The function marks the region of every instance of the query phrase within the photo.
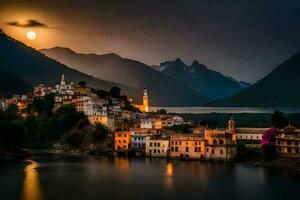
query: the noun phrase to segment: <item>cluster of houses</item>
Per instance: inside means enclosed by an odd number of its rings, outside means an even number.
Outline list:
[[[168,132],[161,129],[156,129],[155,122],[151,128],[149,127],[133,128],[128,131],[118,131],[114,133],[114,144],[115,152],[120,153],[132,152],[137,153],[137,152],[149,157],[166,157],[180,159],[198,159],[221,160],[227,161],[232,160],[235,158],[237,151],[237,144],[235,128],[235,123],[233,119],[229,119],[228,126],[225,130],[221,129],[214,129],[204,128],[202,133],[197,132],[188,134],[181,134],[173,132]],[[144,125],[142,121],[140,125]]]
[[[83,112],[87,117],[91,124],[103,124],[108,128],[114,137],[114,150],[118,153],[125,153],[132,152],[151,157],[164,157],[188,159],[231,160],[235,158],[237,153],[237,142],[242,141],[248,148],[259,148],[262,137],[267,128],[236,128],[235,122],[232,118],[228,121],[228,125],[226,129],[213,129],[192,124],[192,122],[186,121],[181,117],[173,114],[149,112],[149,97],[146,87],[143,92],[142,105],[131,104],[142,112],[138,112],[131,110],[124,110],[122,100],[110,96],[103,98],[98,97],[90,88],[72,83],[67,84],[63,74],[60,81],[55,87],[50,87],[43,84],[36,85],[32,95],[15,95],[9,99],[0,99],[0,110],[6,110],[11,103],[17,105],[21,113],[25,110],[30,103],[36,98],[43,98],[50,93],[54,93],[54,109],[67,105],[72,104],[78,112]],[[284,129],[277,130],[275,140],[276,150],[280,156],[300,157],[300,130],[290,125]],[[192,129],[191,133],[180,133],[168,128],[176,126],[189,125]]]

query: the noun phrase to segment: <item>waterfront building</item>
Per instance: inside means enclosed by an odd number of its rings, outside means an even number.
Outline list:
[[[174,158],[187,159],[204,159],[205,157],[205,141],[203,137],[197,136],[193,134],[176,134],[170,136],[170,157]]]
[[[211,129],[207,128],[204,130],[205,146],[205,155],[206,159],[219,160],[226,160],[224,161],[233,160],[235,157],[237,152],[236,141],[236,133],[235,122],[232,117],[228,122],[228,126],[227,126],[226,130],[218,129]]]
[[[143,97],[141,106],[140,104],[132,104],[133,106],[137,108],[142,112],[149,112],[149,100],[148,91],[145,87],[143,91]]]
[[[115,132],[114,135],[114,147],[115,151],[125,151],[129,150],[131,141],[131,138],[132,132],[120,131],[122,132]]]
[[[156,136],[150,136],[146,137],[145,155],[151,157],[168,157],[169,155],[169,144],[170,142],[168,137],[160,136],[162,137]]]
[[[146,138],[149,137],[149,134],[133,133],[131,136],[131,149],[141,151],[145,151]]]
[[[268,129],[266,128],[236,128],[237,141],[244,143],[248,148],[259,148],[263,133]]]
[[[276,134],[275,141],[276,150],[279,155],[279,156],[292,157],[296,157],[300,158],[300,129],[297,129],[293,126],[290,125],[281,130],[277,130]]]

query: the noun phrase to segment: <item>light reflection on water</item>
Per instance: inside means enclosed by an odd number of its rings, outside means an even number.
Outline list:
[[[173,188],[173,165],[171,162],[167,164],[166,167],[166,171],[165,176],[166,174],[165,181],[166,187],[168,190],[172,190]]]
[[[41,187],[39,180],[39,175],[36,169],[39,166],[37,162],[30,160],[28,160],[29,164],[27,165],[26,166],[24,170],[25,175],[22,188],[21,196],[20,200],[42,200],[43,198]]]
[[[24,165],[0,166],[0,199],[19,200],[58,200],[62,199],[79,200],[122,199],[217,199],[245,199],[244,197],[261,200],[264,199],[289,199],[298,193],[297,189],[300,185],[299,181],[294,181],[288,178],[280,178],[278,174],[260,167],[255,167],[232,163],[222,163],[191,161],[179,161],[175,160],[169,161],[165,159],[121,158],[116,158],[85,156],[77,156],[79,157],[59,155],[51,156],[34,156],[24,170]]]

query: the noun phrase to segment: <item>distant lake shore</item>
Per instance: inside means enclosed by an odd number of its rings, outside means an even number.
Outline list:
[[[259,114],[268,113],[272,113],[276,110],[278,110],[285,113],[300,113],[300,107],[292,108],[294,107],[150,107],[150,111],[155,112],[160,109],[164,109],[168,111],[169,113],[188,114],[199,114],[220,113],[237,113],[235,114],[242,113],[255,113]]]

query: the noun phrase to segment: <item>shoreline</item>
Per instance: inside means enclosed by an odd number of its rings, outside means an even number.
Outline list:
[[[287,176],[294,178],[292,179],[300,180],[300,158],[279,157],[272,160],[266,161],[265,161],[261,159],[257,159],[241,161],[237,160],[230,161],[224,162],[226,161],[204,160],[185,160],[170,158],[157,158],[160,159],[166,159],[171,161],[173,160],[186,162],[189,161],[198,161],[205,162],[222,163],[241,164],[250,166],[255,167],[262,167],[270,170],[284,177]],[[82,156],[86,155],[99,157],[100,156],[108,156],[110,155],[98,154],[100,155],[95,154],[93,155],[88,152],[73,150],[72,151],[68,150],[41,149],[35,150],[37,149],[27,149],[23,151],[28,153],[32,156],[37,155],[61,155]],[[146,158],[148,157],[134,156],[136,158]]]

